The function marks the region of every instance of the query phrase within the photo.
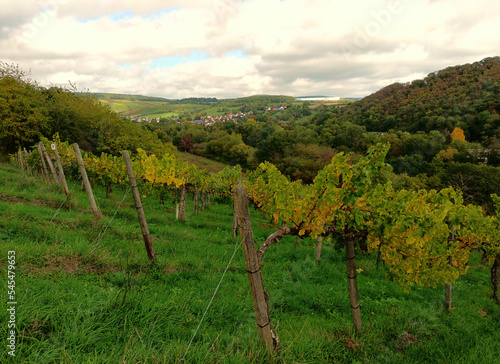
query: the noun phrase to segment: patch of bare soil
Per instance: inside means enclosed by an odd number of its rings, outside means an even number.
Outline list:
[[[344,347],[348,350],[352,352],[356,351],[360,345],[360,344],[356,342],[356,341],[351,338],[348,338],[344,343]]]
[[[20,333],[20,337],[33,337],[39,339],[46,338],[50,336],[51,328],[51,319],[43,320],[39,319],[39,314],[37,313],[36,317],[32,319],[29,325],[26,326]]]
[[[406,347],[410,345],[416,345],[418,342],[417,338],[411,334],[405,331],[400,334],[400,335],[397,340],[398,350],[400,352],[402,352],[404,347]]]
[[[361,344],[348,335],[334,331],[334,336],[340,340],[342,344],[345,348],[347,350],[354,352],[361,348]]]
[[[172,274],[176,272],[177,272],[177,268],[172,266],[169,266],[167,267],[163,270],[164,275],[165,274]]]
[[[115,272],[120,271],[120,267],[112,265],[107,265],[100,263],[90,261],[84,262],[82,257],[77,257],[57,256],[48,258],[43,266],[35,265],[26,265],[19,267],[27,274],[45,275],[53,273],[62,272],[70,274],[74,274],[80,272],[101,275],[110,272]]]
[[[42,206],[46,207],[59,208],[58,204],[52,201],[36,200],[37,199],[31,200],[21,198],[14,196],[10,196],[0,195],[0,200],[6,202],[10,203],[15,204],[19,203],[32,205],[35,206]]]

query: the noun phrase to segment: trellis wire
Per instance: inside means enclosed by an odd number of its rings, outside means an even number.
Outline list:
[[[89,253],[90,254],[95,251],[95,250],[100,243],[103,237],[111,223],[115,217],[122,204],[131,188],[129,185],[123,197],[113,215],[110,220],[106,226],[102,231],[101,229],[101,233],[98,235],[97,242],[94,247]]]
[[[216,288],[210,301],[207,306],[205,311],[193,335],[183,356],[179,361],[183,362],[197,333],[215,297],[229,267],[232,262],[237,251],[240,246],[243,239],[235,244],[235,248],[232,256]]]
[[[81,179],[81,175],[74,183],[72,188],[68,195],[67,195],[65,200],[63,201],[58,209],[52,217],[50,221],[51,223],[55,217],[59,212],[64,204],[66,202],[73,191],[76,184]]]

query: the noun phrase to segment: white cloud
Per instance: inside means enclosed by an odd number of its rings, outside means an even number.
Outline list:
[[[364,96],[381,88],[389,82],[406,82],[451,65],[477,61],[485,57],[498,55],[497,26],[500,16],[500,5],[497,1],[485,0],[474,2],[459,0],[430,1],[362,0],[355,2],[324,0],[215,0],[210,2],[198,0],[183,0],[138,2],[130,0],[28,0],[20,2],[0,0],[3,11],[0,17],[0,44],[3,62],[19,64],[23,69],[31,69],[33,78],[46,85],[70,80],[95,91],[107,91],[173,97],[205,96],[234,97],[260,93],[297,95],[322,94],[341,96]]]

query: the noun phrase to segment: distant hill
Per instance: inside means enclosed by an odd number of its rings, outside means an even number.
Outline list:
[[[120,100],[137,101],[142,101],[165,102],[169,102],[173,100],[169,99],[158,97],[138,95],[132,95],[112,93],[89,93],[89,96],[92,96],[98,99]]]
[[[368,131],[375,131],[384,132],[391,129],[412,132],[436,130],[443,132],[452,131],[455,126],[464,129],[468,141],[482,141],[495,136],[500,139],[500,57],[492,57],[471,64],[449,67],[443,70],[431,73],[423,79],[405,83],[394,83],[369,96],[343,109],[339,116],[341,120],[354,122],[365,126]]]
[[[108,105],[114,111],[123,116],[146,117],[154,118],[155,117],[165,118],[169,117],[192,116],[199,114],[207,114],[216,115],[228,112],[264,110],[270,106],[278,106],[295,102],[295,98],[291,96],[277,95],[259,95],[230,99],[205,98],[193,97],[181,99],[170,99],[138,95],[132,95],[108,93],[92,93],[90,95],[96,98],[101,102]]]

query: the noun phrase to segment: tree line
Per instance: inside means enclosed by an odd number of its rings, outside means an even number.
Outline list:
[[[120,117],[108,107],[99,102],[96,98],[90,97],[84,92],[79,92],[75,85],[43,87],[29,77],[28,73],[17,66],[0,62],[0,156],[5,156],[14,152],[19,148],[27,148],[37,142],[42,137],[51,137],[58,132],[61,139],[70,143],[78,143],[83,150],[97,154],[102,152],[118,155],[122,149],[135,149],[140,147],[149,152],[161,154],[164,146],[157,134]]]

